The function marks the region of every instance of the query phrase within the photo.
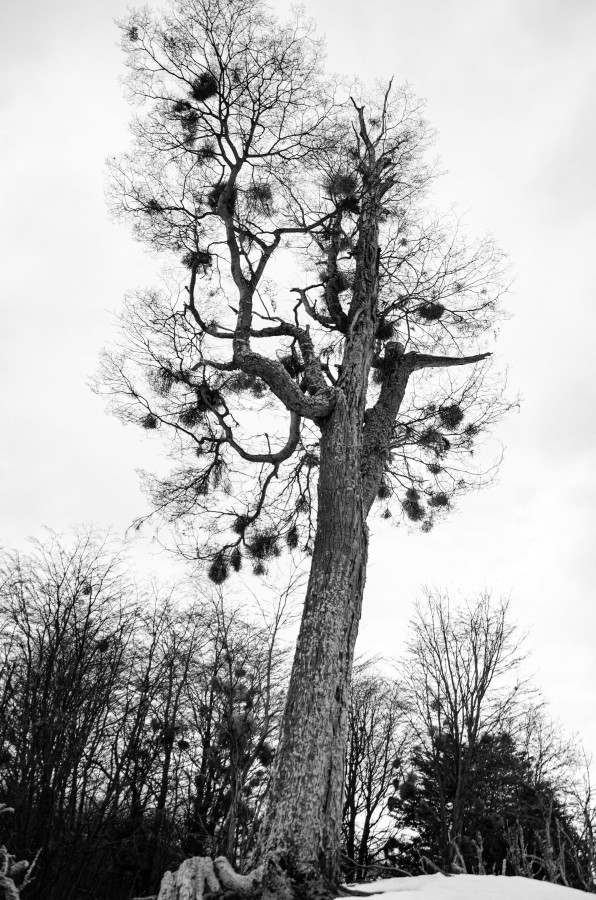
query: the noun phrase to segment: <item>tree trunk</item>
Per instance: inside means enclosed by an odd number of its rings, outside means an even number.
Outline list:
[[[368,534],[363,507],[360,462],[362,421],[358,402],[353,409],[341,395],[332,416],[322,424],[317,530],[308,587],[283,720],[265,820],[261,829],[259,858],[275,857],[293,879],[339,885],[343,777],[351,671],[361,609],[367,558]]]
[[[319,423],[321,431],[316,534],[310,574],[265,818],[259,837],[258,859],[276,861],[295,883],[306,883],[309,898],[337,896],[341,876],[340,861],[344,771],[348,724],[348,709],[354,651],[362,607],[368,552],[367,516],[370,506],[364,497],[363,466],[364,426],[369,371],[372,363],[378,284],[378,234],[379,200],[375,188],[364,197],[356,255],[357,265],[350,308],[346,321],[346,341],[333,412]]]

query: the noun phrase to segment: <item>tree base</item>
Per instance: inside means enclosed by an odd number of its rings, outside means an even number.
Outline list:
[[[165,872],[157,898],[146,898],[146,900],[331,900],[343,896],[368,896],[362,892],[331,884],[322,876],[314,873],[302,878],[291,877],[274,859],[245,876],[237,874],[225,857],[218,857],[213,861],[208,857],[194,857],[184,861],[176,872]]]

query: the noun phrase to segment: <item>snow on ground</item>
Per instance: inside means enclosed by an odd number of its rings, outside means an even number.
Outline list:
[[[415,900],[576,900],[583,891],[521,877],[469,875],[465,874],[446,877],[440,874],[434,874],[381,880],[376,882],[354,886],[370,895],[382,895],[383,900],[406,900],[411,897]]]

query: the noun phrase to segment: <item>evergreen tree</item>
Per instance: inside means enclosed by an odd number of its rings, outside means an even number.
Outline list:
[[[435,732],[428,747],[416,746],[411,758],[412,769],[399,785],[391,803],[399,834],[405,828],[415,836],[397,839],[393,854],[402,867],[425,871],[424,858],[443,868],[453,868],[479,874],[520,874],[540,880],[560,881],[562,872],[570,886],[582,887],[577,867],[578,834],[561,797],[549,781],[535,779],[532,761],[517,747],[512,733],[483,734],[476,746],[472,762],[472,774],[463,801],[464,811],[462,832],[457,838],[455,861],[443,826],[445,809],[453,805],[457,789],[458,747],[451,734]]]

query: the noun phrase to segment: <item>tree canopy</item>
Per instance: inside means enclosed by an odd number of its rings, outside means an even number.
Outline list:
[[[373,504],[386,519],[395,514],[428,530],[457,494],[482,482],[490,472],[475,464],[473,444],[503,412],[502,382],[479,343],[497,323],[504,270],[503,255],[489,238],[468,242],[454,213],[439,215],[427,207],[427,193],[437,171],[425,160],[432,135],[423,115],[423,104],[407,86],[379,85],[370,90],[324,75],[322,44],[301,12],[281,25],[258,0],[177,0],[162,17],[140,9],[120,24],[128,68],[127,86],[135,109],[132,150],[111,161],[113,210],[131,220],[136,237],[154,250],[165,253],[169,269],[161,287],[134,291],[127,301],[120,346],[106,354],[101,378],[118,416],[170,436],[174,468],[167,478],[146,477],[155,508],[177,526],[182,545],[208,563],[211,579],[220,583],[247,558],[257,575],[284,546],[312,553],[316,525],[317,485],[321,461],[320,424],[332,412],[354,375],[362,414],[362,494],[367,512]],[[374,294],[370,311],[361,301],[366,292]]]

